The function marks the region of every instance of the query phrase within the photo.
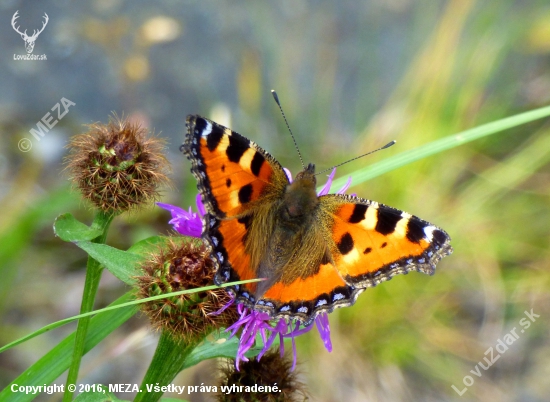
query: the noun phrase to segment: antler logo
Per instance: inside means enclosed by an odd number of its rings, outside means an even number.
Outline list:
[[[46,26],[49,20],[48,16],[45,12],[44,18],[45,20],[42,27],[39,31],[33,30],[32,36],[29,36],[25,33],[28,31],[21,32],[17,26],[16,28],[16,21],[19,16],[18,11],[13,15],[11,23],[14,30],[19,33],[25,42],[25,45],[27,53],[30,54],[33,52],[36,39]]]

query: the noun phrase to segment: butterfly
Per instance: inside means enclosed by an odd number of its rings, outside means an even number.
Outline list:
[[[192,164],[192,172],[198,182],[198,188],[207,212],[203,217],[203,237],[208,244],[216,267],[215,284],[264,277],[264,281],[233,286],[228,288],[238,301],[257,311],[267,312],[271,317],[287,317],[309,326],[320,312],[332,312],[334,308],[352,305],[362,291],[401,274],[416,271],[432,275],[439,260],[452,252],[449,235],[440,228],[413,215],[373,201],[349,195],[330,194],[317,196],[316,191],[315,165],[309,164],[291,183],[279,162],[252,141],[230,129],[198,115],[189,115],[186,120],[187,132],[182,149]]]

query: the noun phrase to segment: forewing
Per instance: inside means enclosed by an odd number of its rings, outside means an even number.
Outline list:
[[[231,130],[208,119],[195,115],[187,116],[187,132],[183,150],[192,163],[192,172],[197,179],[203,202],[211,215],[219,219],[237,217],[247,213],[256,205],[261,202],[268,202],[274,197],[279,196],[283,192],[288,180],[280,164],[269,154],[247,138]]]

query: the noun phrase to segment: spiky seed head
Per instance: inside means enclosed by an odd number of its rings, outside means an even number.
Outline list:
[[[84,199],[88,200],[95,206],[105,212],[112,213],[124,212],[157,199],[159,186],[168,182],[167,173],[169,164],[162,152],[165,144],[163,140],[149,134],[148,130],[135,123],[113,116],[107,124],[97,123],[88,126],[89,130],[85,133],[72,137],[68,145],[69,154],[66,160],[66,169],[69,171],[74,184],[81,192]]]
[[[189,341],[193,338],[204,337],[217,328],[230,326],[238,317],[235,307],[226,308],[221,314],[210,314],[217,312],[232,300],[225,289],[219,288],[202,292],[173,296],[141,304],[143,310],[149,317],[154,328],[158,330],[167,330],[177,339]],[[138,278],[139,290],[138,297],[145,298],[177,291],[192,289],[213,285],[214,265],[207,246],[200,240],[186,242],[181,245],[170,242],[167,248],[160,249],[158,253],[151,255],[149,259],[143,266],[143,275]]]
[[[221,374],[220,387],[225,386],[232,387],[233,384],[237,386],[251,387],[255,385],[270,386],[276,385],[278,390],[273,392],[241,393],[242,392],[220,393],[217,396],[217,402],[235,402],[243,400],[269,402],[295,402],[307,400],[308,394],[304,384],[298,380],[298,375],[296,371],[291,371],[293,360],[286,357],[281,357],[277,349],[266,353],[259,361],[252,359],[241,364],[239,370],[236,369],[234,362],[230,361],[220,368]]]

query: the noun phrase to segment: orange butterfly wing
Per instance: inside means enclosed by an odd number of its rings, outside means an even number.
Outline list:
[[[335,265],[342,278],[351,286],[362,288],[372,287],[397,275],[415,271],[433,275],[437,262],[443,257],[452,253],[449,235],[438,227],[407,213],[379,203],[347,195],[328,195],[319,198],[332,217],[330,232],[333,243],[332,254]]]
[[[283,169],[271,155],[243,136],[208,119],[195,115],[191,115],[186,118],[188,131],[183,149],[192,163],[192,172],[198,181],[198,187],[208,214],[203,217],[203,235],[212,247],[212,255],[218,266],[215,280],[219,284],[229,281],[243,280],[256,278],[256,273],[250,265],[250,257],[245,250],[244,241],[248,233],[248,226],[258,206],[282,195],[288,181]],[[255,292],[256,284],[252,283],[237,288],[239,298],[243,300]]]
[[[364,289],[350,286],[343,280],[335,266],[331,262],[320,265],[315,275],[304,278],[298,278],[289,284],[278,282],[273,285],[256,304],[255,308],[269,313],[275,316],[289,316],[298,319],[308,326],[321,311],[332,312],[334,308],[352,305]]]
[[[279,315],[285,315],[300,319],[308,325],[319,312],[324,311],[331,312],[334,308],[352,305],[363,290],[390,279],[396,275],[416,271],[432,275],[439,260],[452,252],[449,236],[441,229],[408,213],[371,201],[347,195],[333,195],[319,196],[320,204],[317,218],[326,229],[326,243],[330,251],[332,261],[321,264],[316,274],[305,278],[297,278],[291,283],[276,282],[256,303],[255,308]]]
[[[259,199],[269,193],[281,194],[288,181],[282,167],[274,158],[251,141],[237,133],[208,119],[191,114],[187,119],[188,133],[183,147],[188,157],[192,162],[192,172],[198,181],[198,186],[201,193],[203,202],[208,212],[218,219],[236,217],[244,214],[252,208]]]

